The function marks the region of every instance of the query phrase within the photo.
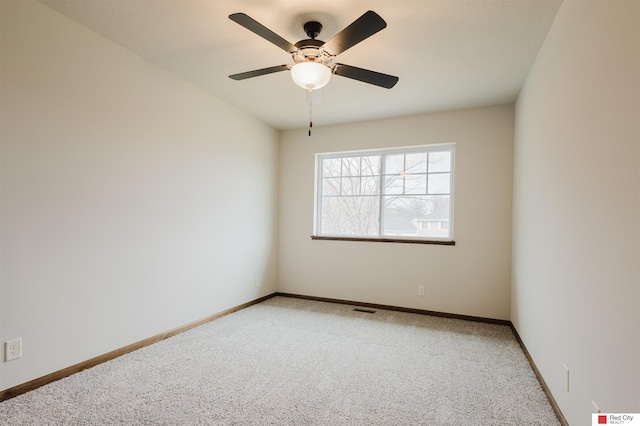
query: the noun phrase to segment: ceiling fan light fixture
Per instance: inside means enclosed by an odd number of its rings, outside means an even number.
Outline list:
[[[329,82],[332,73],[329,67],[320,63],[307,61],[309,62],[301,62],[294,65],[291,70],[291,75],[294,82],[299,86],[310,91],[322,88]]]

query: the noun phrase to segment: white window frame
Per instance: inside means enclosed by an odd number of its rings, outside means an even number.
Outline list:
[[[405,242],[415,242],[454,245],[454,217],[455,143],[445,143],[366,150],[360,150],[320,153],[315,154],[314,208],[313,227],[312,239],[358,240],[364,241]],[[378,155],[382,156],[443,151],[449,151],[451,156],[449,204],[449,237],[389,236],[383,235],[381,230],[384,219],[383,214],[382,199],[385,194],[380,190],[380,225],[378,235],[368,235],[364,236],[354,235],[335,235],[320,233],[320,224],[319,220],[322,216],[322,185],[323,179],[322,160],[327,159],[360,156],[373,156]],[[380,176],[384,175],[384,161],[381,162]]]

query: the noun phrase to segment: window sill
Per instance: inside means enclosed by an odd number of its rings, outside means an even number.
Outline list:
[[[453,246],[456,244],[455,241],[438,240],[416,239],[385,238],[350,237],[317,236],[313,235],[312,234],[311,239],[316,240],[350,241],[369,242],[401,243],[418,244],[444,245]]]

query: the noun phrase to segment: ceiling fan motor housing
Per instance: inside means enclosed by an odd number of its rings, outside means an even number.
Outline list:
[[[330,62],[334,58],[320,48],[326,43],[320,40],[315,40],[323,28],[321,23],[316,21],[309,21],[304,24],[303,28],[309,39],[299,41],[295,46],[298,50],[292,54],[294,62],[298,63],[303,62],[317,62],[327,66]]]
[[[293,59],[296,63],[305,62],[316,62],[328,65],[334,57],[325,52],[321,47],[326,43],[322,41],[314,39],[305,39],[307,40],[302,40],[296,43],[295,46],[298,50],[292,54]]]

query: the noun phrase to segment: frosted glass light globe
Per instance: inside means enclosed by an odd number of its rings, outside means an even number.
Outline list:
[[[308,90],[313,90],[322,88],[329,82],[331,75],[331,71],[329,67],[320,63],[314,62],[300,62],[293,66],[291,70],[291,75],[294,82],[301,87]]]

